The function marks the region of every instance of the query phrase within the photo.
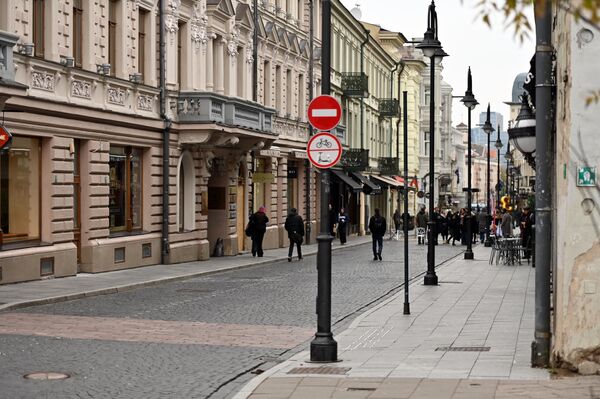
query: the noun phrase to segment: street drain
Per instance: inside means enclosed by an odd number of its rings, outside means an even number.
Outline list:
[[[351,387],[347,388],[347,391],[376,391],[376,388],[368,387]]]
[[[347,373],[352,368],[332,367],[298,367],[290,370],[287,374],[318,374],[339,375],[343,375]]]
[[[35,373],[30,373],[23,376],[25,379],[36,380],[63,380],[69,378],[70,376],[69,374],[56,372],[33,372]]]
[[[439,347],[434,350],[437,351],[449,351],[468,352],[486,352],[490,350],[490,347],[477,346],[471,347],[454,347],[450,346],[452,347]]]

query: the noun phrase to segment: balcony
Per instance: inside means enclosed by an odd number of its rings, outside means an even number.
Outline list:
[[[379,99],[379,111],[380,117],[399,117],[399,113],[400,109],[399,104],[399,100],[395,99]]]
[[[399,158],[383,157],[378,159],[378,168],[381,175],[385,175],[389,176],[400,175],[400,169]]]
[[[15,78],[14,72],[13,53],[13,48],[18,40],[18,36],[10,34],[6,32],[0,31],[0,80],[4,83],[9,82],[13,82]]]
[[[177,114],[179,122],[196,123],[217,123],[235,127],[239,127],[269,133],[274,133],[273,125],[275,110],[242,99],[229,97],[213,93],[205,92],[181,92],[177,99]]]
[[[353,97],[365,98],[369,96],[369,92],[368,77],[365,73],[342,73],[342,80],[341,85],[344,96]]]
[[[340,162],[340,166],[342,166],[345,171],[350,172],[355,172],[364,171],[368,169],[369,165],[369,149],[347,149],[349,150],[344,150]]]

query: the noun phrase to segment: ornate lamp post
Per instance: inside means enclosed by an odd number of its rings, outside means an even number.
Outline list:
[[[472,248],[472,183],[471,178],[472,172],[471,125],[471,111],[479,104],[475,98],[472,89],[472,79],[471,70],[469,66],[468,73],[468,87],[462,100],[461,100],[468,110],[468,149],[467,147],[468,155],[468,175],[467,182],[468,180],[467,195],[467,210],[466,221],[467,249],[464,255],[464,259],[469,260],[474,259]]]
[[[440,60],[447,55],[443,50],[437,34],[437,14],[435,10],[435,2],[432,0],[428,10],[428,24],[423,41],[419,43],[416,47],[420,49],[426,57],[430,57],[430,123],[429,176],[430,180],[429,201],[429,220],[428,225],[429,229],[428,236],[427,272],[424,278],[424,285],[438,285],[438,278],[435,272],[435,246],[433,233],[435,228],[434,213],[434,175],[434,151],[435,135],[434,131],[435,117],[435,72],[436,58]]]
[[[490,139],[491,134],[495,130],[491,124],[490,119],[491,114],[490,109],[490,104],[488,103],[487,113],[487,117],[485,122],[482,128],[487,135],[487,167],[486,188],[487,192],[486,201],[488,216],[486,231],[485,247],[491,247],[492,243],[490,239],[490,222],[489,217],[491,214],[491,200],[490,196],[491,191],[490,184],[490,175],[491,171],[490,160],[490,150],[491,146]]]

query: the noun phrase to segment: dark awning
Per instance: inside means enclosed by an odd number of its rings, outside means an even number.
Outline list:
[[[381,187],[370,180],[359,172],[351,172],[351,174],[359,180],[365,186],[366,186],[364,190],[365,194],[381,194]]]
[[[361,192],[362,190],[362,185],[354,180],[349,176],[341,170],[331,169],[331,172],[344,183],[354,192]]]

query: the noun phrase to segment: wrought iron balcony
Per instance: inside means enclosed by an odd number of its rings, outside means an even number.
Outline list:
[[[379,158],[378,167],[381,174],[391,176],[396,175],[400,175],[400,167],[399,158],[391,157],[383,157]]]
[[[379,113],[381,117],[399,117],[399,110],[400,112],[399,104],[399,100],[395,99],[384,99],[379,99]]]
[[[352,97],[369,97],[368,75],[364,73],[342,73],[342,80],[341,84],[343,93],[345,96]]]
[[[349,150],[344,150],[340,162],[340,164],[346,172],[351,172],[364,171],[368,169],[369,165],[369,149],[347,149]]]
[[[269,133],[273,132],[273,121],[275,113],[274,109],[267,108],[259,104],[244,100],[207,92],[181,92],[177,100],[177,113],[179,122],[192,122],[199,123],[206,122],[219,123],[231,126],[235,126]]]

